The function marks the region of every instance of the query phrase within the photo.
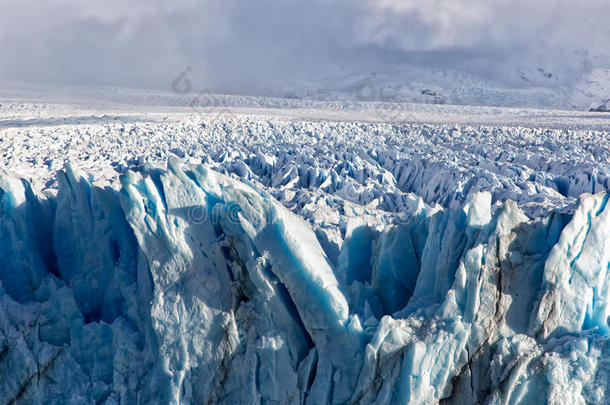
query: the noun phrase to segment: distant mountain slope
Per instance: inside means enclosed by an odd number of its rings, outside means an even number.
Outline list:
[[[414,103],[575,110],[586,111],[607,111],[610,107],[610,69],[598,67],[592,68],[584,64],[580,71],[534,66],[517,66],[503,65],[491,72],[469,73],[464,70],[434,68],[403,64],[397,67],[389,66],[387,72],[356,73],[339,70],[332,74],[313,81],[288,80],[276,86],[270,96],[242,95],[221,95],[207,89],[197,87],[190,82],[188,75],[189,69],[177,73],[174,79],[168,81],[167,90],[150,90],[103,86],[79,86],[67,85],[0,82],[0,97],[7,98],[39,100],[99,100],[135,105],[210,107],[214,106],[278,108],[300,108],[314,106],[318,108],[333,108],[332,102],[342,109],[355,102],[373,102]]]

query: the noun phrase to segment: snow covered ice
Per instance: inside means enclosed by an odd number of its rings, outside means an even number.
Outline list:
[[[408,114],[390,115],[373,104],[336,108],[226,109],[196,113],[181,108],[144,112],[142,106],[74,105],[5,99],[0,108],[0,360],[0,402],[4,404],[202,404],[264,404],[607,403],[610,393],[610,272],[609,140],[610,122],[605,114],[480,108],[408,106]]]

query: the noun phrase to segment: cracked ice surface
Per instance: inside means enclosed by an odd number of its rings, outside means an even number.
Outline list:
[[[395,124],[293,120],[256,115],[220,117],[185,115],[167,121],[156,115],[147,121],[92,117],[80,122],[39,122],[30,126],[7,125],[0,135],[5,170],[0,173],[0,398],[3,403],[229,403],[363,403],[607,403],[610,380],[608,336],[610,209],[607,204],[607,150],[603,130],[457,125]],[[170,148],[183,159],[168,158]]]

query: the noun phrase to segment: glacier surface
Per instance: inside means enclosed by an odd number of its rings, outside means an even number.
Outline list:
[[[428,404],[607,403],[610,393],[609,333],[610,233],[610,156],[604,115],[589,114],[585,117],[520,110],[440,110],[437,118],[416,111],[409,122],[376,122],[388,118],[386,110],[368,111],[359,122],[351,114],[312,119],[290,112],[138,112],[34,103],[8,100],[0,105],[0,396],[0,404]]]
[[[172,158],[164,170],[149,165],[123,174],[120,190],[92,185],[85,175],[69,166],[58,174],[57,195],[40,197],[28,182],[5,173],[0,178],[0,232],[3,263],[0,272],[0,368],[4,370],[0,396],[7,403],[380,403],[567,403],[603,403],[608,395],[610,372],[608,362],[609,269],[610,211],[605,193],[581,196],[573,213],[556,212],[530,220],[512,200],[493,211],[490,192],[473,193],[461,207],[447,209],[415,200],[410,215],[398,217],[382,228],[363,224],[350,230],[334,264],[326,241],[317,235],[310,224],[284,207],[265,190],[251,182],[231,178],[203,165],[191,165]]]

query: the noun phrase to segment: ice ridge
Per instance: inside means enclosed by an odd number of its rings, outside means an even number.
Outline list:
[[[89,177],[69,166],[58,173],[57,194],[41,195],[26,181],[4,172],[0,176],[0,402],[4,404],[150,403],[155,404],[270,404],[543,403],[605,403],[610,385],[608,333],[610,266],[610,209],[606,193],[581,195],[573,213],[554,211],[531,220],[515,202],[507,200],[494,210],[490,192],[470,193],[463,203],[444,208],[415,199],[411,210],[382,227],[362,223],[349,228],[343,239],[335,243],[256,184],[222,174],[205,165],[191,165],[172,158],[164,170],[150,165],[123,174],[120,189],[93,185]]]

